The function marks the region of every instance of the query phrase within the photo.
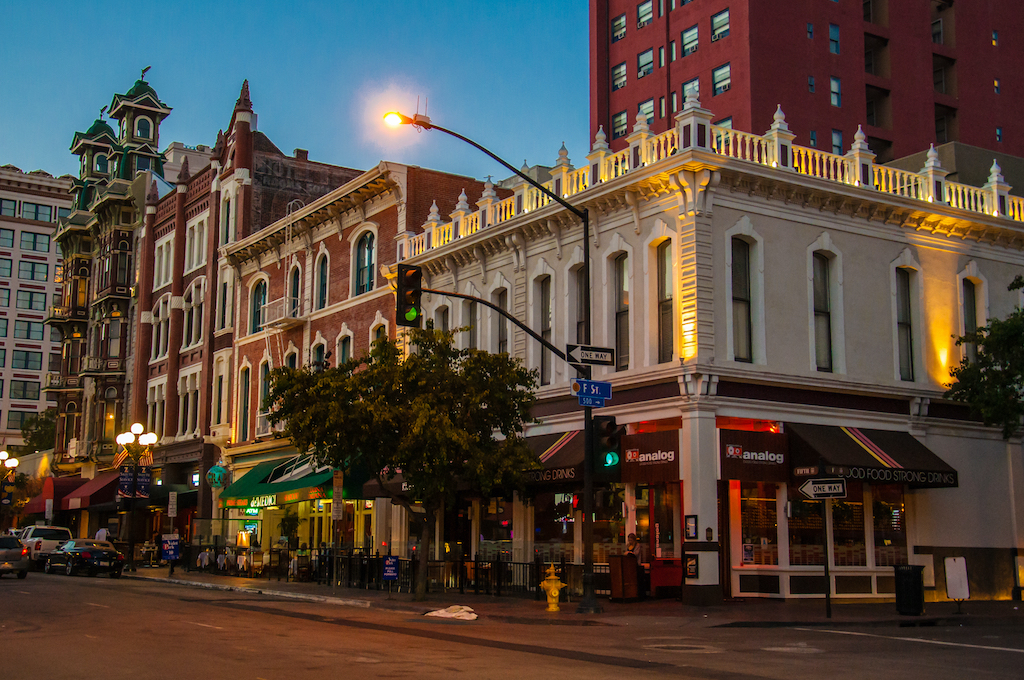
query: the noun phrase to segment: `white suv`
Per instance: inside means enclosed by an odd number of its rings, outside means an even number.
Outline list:
[[[72,536],[69,528],[50,526],[36,526],[25,527],[19,537],[22,543],[29,551],[29,559],[40,565],[45,562],[50,553],[65,542],[71,540]]]

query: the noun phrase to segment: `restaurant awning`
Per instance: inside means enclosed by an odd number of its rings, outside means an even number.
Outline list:
[[[329,466],[317,467],[309,454],[261,462],[223,490],[220,495],[220,506],[228,508],[238,508],[247,507],[260,508],[307,500],[329,498],[332,492],[333,471]]]
[[[61,509],[66,510],[74,510],[87,508],[102,503],[108,503],[113,501],[119,477],[118,471],[103,473],[88,481],[64,497],[61,502]]]
[[[790,438],[789,447],[794,477],[838,477],[878,484],[894,483],[923,488],[958,487],[957,472],[929,449],[908,433],[902,432],[832,426],[786,423],[785,429]]]
[[[584,433],[580,431],[572,431],[564,433],[557,433],[527,437],[525,442],[537,456],[543,468],[529,471],[530,486],[561,484],[582,484],[583,478],[584,446]]]
[[[38,514],[45,513],[47,500],[53,500],[53,510],[60,510],[62,501],[66,495],[77,489],[90,480],[79,477],[48,477],[44,479],[42,492],[27,503],[21,511],[21,515]]]

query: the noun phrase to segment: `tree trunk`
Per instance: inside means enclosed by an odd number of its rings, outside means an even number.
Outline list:
[[[418,556],[416,587],[413,601],[422,601],[426,599],[427,587],[429,575],[429,568],[430,552],[436,517],[434,511],[426,511],[424,518],[421,533],[420,550]]]

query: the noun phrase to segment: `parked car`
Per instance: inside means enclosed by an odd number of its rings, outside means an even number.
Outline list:
[[[69,576],[83,572],[91,576],[101,573],[108,573],[111,578],[120,578],[125,565],[125,556],[116,549],[111,542],[92,539],[71,539],[49,554],[44,569],[45,573],[54,573],[61,571]]]
[[[5,573],[17,573],[18,578],[26,578],[30,563],[29,550],[20,541],[17,537],[3,534],[0,538],[0,577]]]
[[[29,550],[29,558],[39,566],[44,564],[49,554],[66,541],[72,538],[71,530],[63,527],[34,525],[26,527],[20,536],[21,542]]]

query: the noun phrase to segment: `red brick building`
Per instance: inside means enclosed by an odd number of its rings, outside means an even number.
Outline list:
[[[1018,0],[791,0],[782,2],[738,0],[590,0],[591,135],[602,126],[613,150],[624,148],[639,111],[643,111],[654,133],[669,130],[689,88],[696,88],[704,105],[718,114],[714,123],[760,134],[769,128],[775,108],[781,104],[792,129],[798,131],[796,143],[838,153],[847,151],[860,124],[879,163],[925,150],[931,145],[954,141],[1016,156],[1024,156],[1024,128],[1017,113],[1024,107],[1024,90],[1016,86],[1015,65],[1024,60],[1024,45],[1019,38],[1024,25],[1024,10]]]

